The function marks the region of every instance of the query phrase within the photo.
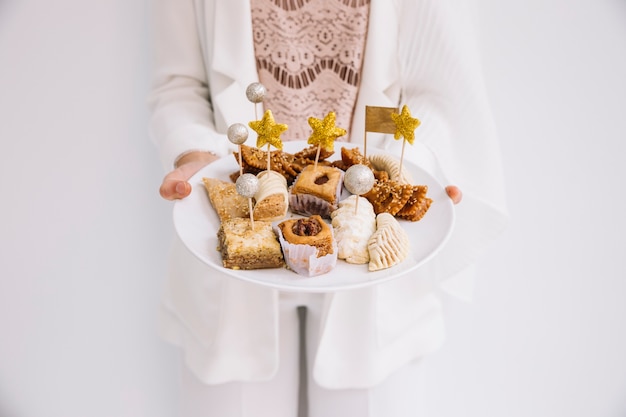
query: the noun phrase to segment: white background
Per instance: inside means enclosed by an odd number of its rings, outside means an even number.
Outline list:
[[[170,417],[176,408],[176,351],[155,337],[155,319],[164,273],[164,257],[172,235],[171,204],[159,199],[157,189],[163,174],[146,132],[150,34],[148,0],[6,0],[0,3],[0,350],[0,417]],[[423,399],[419,416],[626,417],[626,301],[624,163],[626,132],[626,2],[622,0],[530,0],[523,2],[473,0],[487,85],[501,137],[512,224],[482,261],[473,304],[450,302],[448,342],[443,349],[423,362],[423,378],[415,393]]]

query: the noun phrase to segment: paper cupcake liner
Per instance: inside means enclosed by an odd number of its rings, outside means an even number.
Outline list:
[[[336,210],[337,206],[331,204],[327,201],[316,196],[305,194],[289,194],[289,204],[291,211],[302,215],[309,216],[317,214],[324,218],[330,218],[330,213],[335,210]]]
[[[333,249],[333,253],[317,258],[318,249],[312,245],[293,244],[286,241],[283,236],[282,232],[279,227],[275,227],[275,231],[277,232],[287,266],[293,271],[300,275],[311,277],[321,275],[330,272],[336,266],[337,260],[337,245],[334,239],[332,245]]]

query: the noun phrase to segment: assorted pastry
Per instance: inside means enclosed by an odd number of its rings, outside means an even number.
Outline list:
[[[404,182],[411,178],[407,170],[400,174],[397,159],[389,155],[373,155],[365,158],[357,148],[342,147],[339,161],[328,161],[333,154],[327,153],[315,169],[313,158],[306,165],[304,154],[312,151],[302,150],[299,157],[282,151],[271,151],[273,161],[287,161],[297,167],[297,171],[257,169],[258,187],[252,199],[252,224],[247,198],[237,193],[235,183],[213,178],[203,178],[209,200],[222,225],[218,233],[218,245],[224,267],[234,269],[287,268],[302,276],[311,277],[330,272],[338,261],[353,264],[367,264],[369,271],[376,271],[392,267],[405,260],[410,250],[410,241],[401,221],[421,221],[433,201],[427,196],[428,187]],[[346,173],[349,168],[357,166],[371,172],[373,183],[368,190],[360,195],[348,192]],[[254,155],[263,164],[267,151],[245,151],[243,155]],[[236,179],[241,175],[238,171],[230,177]],[[243,169],[244,173],[250,174],[256,170]]]
[[[338,258],[337,243],[333,235],[333,229],[318,215],[313,215],[309,217],[288,219],[281,222],[275,228],[288,268],[299,274],[309,276],[317,276],[331,271],[335,266]]]
[[[402,160],[389,155],[366,155],[357,147],[342,147],[339,160],[332,160],[335,139],[346,134],[345,130],[335,126],[335,116],[332,111],[323,119],[308,118],[313,132],[306,148],[292,154],[283,151],[280,136],[288,127],[275,122],[268,109],[262,119],[250,122],[249,126],[258,133],[257,147],[243,145],[247,137],[245,126],[238,124],[229,130],[228,139],[239,148],[234,154],[239,170],[230,175],[230,182],[215,178],[203,178],[208,198],[219,219],[218,246],[224,268],[239,269],[287,268],[300,275],[312,277],[330,272],[338,262],[367,265],[369,272],[393,267],[406,259],[410,251],[410,240],[401,222],[422,220],[433,202],[427,195],[427,186],[415,184],[409,172],[402,165]],[[399,118],[409,117],[406,105],[401,114],[391,114]],[[263,98],[255,96],[253,102],[258,104]]]

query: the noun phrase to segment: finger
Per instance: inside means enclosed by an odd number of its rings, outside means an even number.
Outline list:
[[[164,199],[169,200],[181,199],[187,197],[191,192],[191,185],[187,182],[173,179],[169,179],[165,178],[159,190],[160,194]]]
[[[462,198],[462,193],[460,189],[456,186],[450,185],[445,188],[446,192],[454,204],[457,204],[461,202]]]
[[[163,198],[168,200],[181,199],[187,197],[191,192],[191,186],[188,182],[189,178],[195,174],[202,165],[201,163],[196,163],[192,162],[177,168],[166,175],[163,180],[160,189],[160,194]]]

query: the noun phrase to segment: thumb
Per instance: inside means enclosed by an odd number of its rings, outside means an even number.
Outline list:
[[[160,187],[159,192],[162,197],[167,200],[171,200],[180,199],[187,197],[191,192],[192,186],[186,181],[175,178],[169,178],[166,176],[163,181]]]
[[[191,193],[192,188],[188,181],[198,170],[207,165],[207,162],[203,161],[194,161],[183,164],[166,175],[163,180],[159,190],[160,194],[164,199],[169,200],[181,199],[186,197]]]
[[[448,195],[454,204],[457,204],[461,202],[462,198],[462,192],[457,186],[451,185],[445,187],[445,190]]]

